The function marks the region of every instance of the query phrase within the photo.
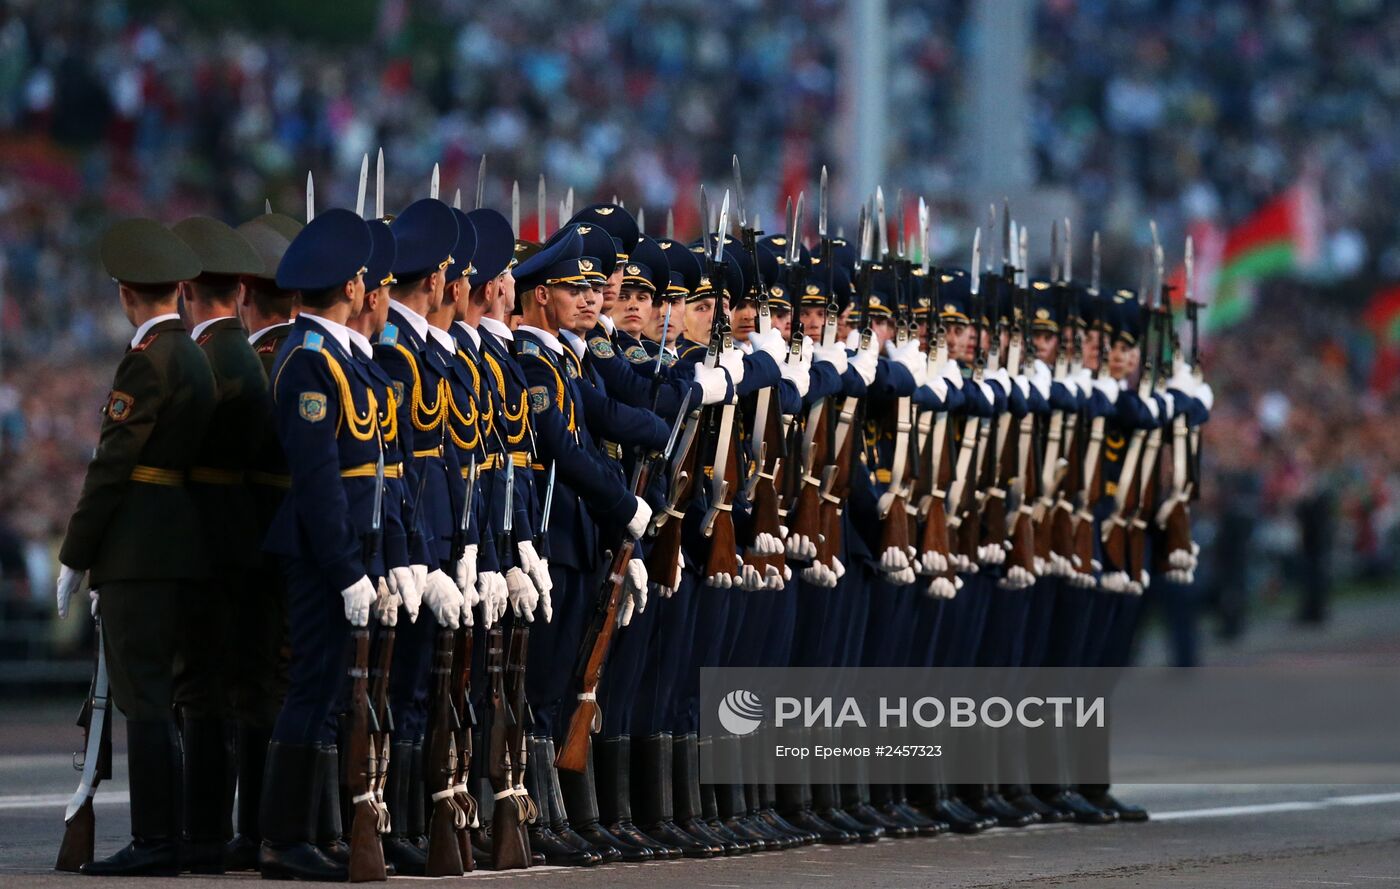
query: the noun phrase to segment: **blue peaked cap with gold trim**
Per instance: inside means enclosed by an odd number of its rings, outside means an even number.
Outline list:
[[[458,224],[450,206],[436,198],[423,198],[413,203],[392,221],[391,228],[396,239],[397,251],[393,274],[401,282],[410,282],[424,277],[438,270],[445,270],[452,259],[459,237]]]
[[[620,247],[615,250],[618,259],[627,259],[640,240],[641,234],[635,218],[624,208],[619,205],[600,203],[586,206],[574,214],[567,224],[581,224],[600,228],[611,237],[620,242]]]
[[[476,248],[472,262],[473,270],[470,276],[470,286],[475,287],[487,283],[511,266],[514,261],[514,235],[505,216],[492,208],[480,208],[465,214],[472,223],[476,236]]]
[[[545,247],[519,264],[514,271],[518,293],[527,293],[538,286],[559,283],[587,285],[586,271],[581,268],[582,264],[589,261],[582,255],[583,239],[571,225],[557,233]]]
[[[351,210],[334,207],[319,214],[299,232],[287,248],[277,269],[276,283],[280,289],[300,291],[321,291],[340,286],[354,278],[365,269],[373,251],[373,239],[367,223]]]
[[[698,257],[694,254],[682,243],[673,239],[662,238],[655,241],[666,257],[670,271],[670,278],[667,289],[669,295],[687,295],[698,286],[702,273],[702,268]]]
[[[452,206],[451,210],[458,227],[458,240],[452,252],[452,261],[446,269],[446,281],[451,282],[472,272],[477,244],[477,234],[474,225],[466,213]]]
[[[654,294],[663,294],[669,285],[671,272],[667,254],[653,239],[643,236],[623,264],[623,276],[622,285],[642,288],[650,291]]]
[[[392,270],[397,253],[396,241],[389,224],[382,220],[375,219],[366,221],[372,237],[373,249],[369,260],[366,264],[365,285],[367,290],[373,290],[394,283],[396,279],[392,276]]]

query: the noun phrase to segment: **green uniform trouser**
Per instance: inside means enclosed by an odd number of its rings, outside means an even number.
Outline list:
[[[114,702],[130,721],[162,721],[170,719],[174,693],[177,659],[182,648],[179,613],[180,602],[194,594],[195,586],[187,581],[110,581],[100,586],[100,610],[111,690]]]
[[[289,655],[286,592],[281,570],[268,558],[244,576],[246,586],[234,592],[232,620],[227,624],[232,637],[228,650],[234,656],[226,669],[233,719],[243,724],[270,727],[274,724],[287,692]]]

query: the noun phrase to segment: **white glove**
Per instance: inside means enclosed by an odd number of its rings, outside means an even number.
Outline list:
[[[744,354],[736,348],[720,351],[717,364],[727,372],[733,386],[738,387],[744,376]]]
[[[389,595],[396,596],[406,609],[411,622],[416,621],[421,604],[421,591],[411,567],[402,566],[394,568],[390,568],[386,580]]]
[[[1154,422],[1158,421],[1161,415],[1161,406],[1154,394],[1143,400],[1145,406]]]
[[[1198,384],[1197,392],[1195,396],[1201,403],[1207,411],[1211,410],[1213,406],[1213,391],[1209,383],[1203,381]]]
[[[521,566],[537,590],[541,591],[552,590],[553,583],[549,573],[548,561],[539,555],[532,542],[527,540],[519,543],[517,548],[520,558]]]
[[[352,626],[362,627],[367,625],[371,606],[376,597],[376,591],[373,584],[367,576],[362,576],[359,580],[341,592],[344,602],[344,611],[346,618]]]
[[[763,588],[765,580],[763,576],[756,567],[750,564],[744,563],[740,565],[740,572],[738,586],[745,591],[752,592]]]
[[[633,559],[628,562],[624,578],[622,611],[620,617],[620,626],[625,627],[629,626],[633,616],[644,612],[647,602],[647,574],[644,562],[639,559]]]
[[[836,371],[838,375],[844,374],[848,367],[849,359],[844,345],[835,342],[830,344],[815,346],[813,353],[813,362],[824,362],[830,364]]]
[[[426,588],[428,569],[427,565],[410,565],[413,577],[416,598],[421,606],[422,599]],[[407,594],[405,594],[405,600],[407,603]]]
[[[1195,391],[1199,385],[1194,374],[1183,361],[1176,365],[1171,376],[1166,385],[1167,389],[1174,389],[1188,396],[1195,397]]]
[[[936,374],[930,376],[926,376],[923,386],[931,390],[935,398],[941,402],[946,399],[949,387],[949,383],[944,376]]]
[[[632,538],[640,539],[647,530],[652,514],[652,508],[641,498],[635,498],[636,505],[634,514],[627,524],[625,529]]]
[[[90,603],[90,614],[94,619],[98,616],[99,604],[99,591],[95,588],[90,588],[88,592]]]
[[[460,624],[463,609],[464,595],[453,580],[440,569],[435,569],[427,575],[423,591],[423,603],[428,607],[440,626],[456,630]]]
[[[656,581],[659,595],[664,598],[669,598],[673,596],[676,591],[676,587],[668,585],[672,579],[668,577]],[[676,568],[674,574],[675,581],[678,587],[682,574],[684,561],[683,556],[678,550]]]
[[[378,594],[373,607],[373,615],[381,626],[390,627],[396,626],[398,610],[402,602],[401,595],[393,592],[390,584],[386,578],[381,578],[378,583]]]
[[[786,583],[791,577],[791,569],[784,564],[782,571],[772,565],[766,565],[764,568],[764,576],[763,583],[766,588],[773,591],[780,591],[784,588]]]
[[[540,593],[525,572],[520,567],[511,567],[504,576],[509,604],[516,616],[528,622],[533,622],[533,613],[540,600]]]
[[[907,369],[913,377],[916,387],[924,384],[927,376],[927,359],[921,351],[919,342],[916,338],[908,340],[903,346],[896,346],[892,341],[886,344],[886,350],[890,359]]]
[[[1009,397],[1011,393],[1011,380],[1007,369],[1003,367],[993,371],[986,371],[984,374],[984,380],[997,382],[1004,394]]]
[[[779,364],[785,363],[787,345],[784,341],[781,333],[776,329],[771,329],[765,333],[754,332],[749,335],[748,340],[756,352],[761,351],[767,353]]]
[[[551,622],[553,612],[551,595],[549,591],[543,588],[538,588],[539,596],[539,607],[544,617],[546,623]]]
[[[855,350],[855,355],[849,359],[849,364],[857,373],[864,384],[868,386],[874,381],[878,367],[878,338],[872,337],[869,346],[864,349],[860,348],[861,335],[859,331],[852,331],[847,340],[847,346]]]
[[[762,556],[769,556],[776,555],[784,551],[784,543],[776,536],[763,531],[756,535],[753,547],[754,552]]]
[[[956,596],[957,588],[953,582],[948,580],[948,578],[939,576],[933,579],[927,591],[928,595],[935,598],[953,599]]]
[[[1042,397],[1048,401],[1053,380],[1053,376],[1049,367],[1043,361],[1036,359],[1033,364],[1033,368],[1030,380]]]
[[[810,363],[800,360],[795,362],[783,361],[779,363],[780,376],[792,383],[798,392],[799,397],[805,397],[810,386]]]
[[[77,570],[61,564],[57,585],[56,596],[58,616],[62,619],[67,617],[70,599],[79,588],[86,572]]]
[[[730,589],[736,585],[736,576],[725,573],[706,576],[705,582],[706,586],[718,589]]]
[[[499,572],[487,571],[479,574],[475,600],[469,596],[464,597],[463,611],[470,611],[478,602],[483,606],[484,625],[488,628],[504,614],[509,598],[507,579]]]
[[[927,575],[935,575],[944,573],[948,567],[947,559],[943,554],[932,550],[922,552],[918,560],[920,572]]]
[[[1035,575],[1019,565],[1013,565],[1008,568],[1005,576],[999,581],[999,585],[1002,589],[1015,590],[1027,589],[1035,583]]]
[[[887,547],[882,553],[879,560],[879,569],[885,573],[893,573],[901,571],[909,567],[909,560],[904,551],[897,547]]]
[[[469,545],[464,547],[463,554],[454,567],[455,579],[459,588],[465,595],[477,586],[477,567],[478,545]]]
[[[815,557],[817,550],[815,541],[805,535],[789,534],[786,539],[786,553],[788,557],[800,561],[809,561]]]
[[[957,389],[961,390],[964,379],[959,366],[955,360],[947,360],[942,368],[941,377],[948,382],[951,388]]]
[[[701,401],[702,405],[710,405],[725,402],[730,393],[729,386],[729,377],[724,368],[720,367],[709,368],[702,365],[696,365],[694,372],[696,382],[700,385],[702,394]]]
[[[1101,377],[1093,380],[1091,386],[1096,390],[1101,393],[1106,397],[1110,404],[1115,404],[1118,396],[1121,390],[1118,382],[1106,374]]]

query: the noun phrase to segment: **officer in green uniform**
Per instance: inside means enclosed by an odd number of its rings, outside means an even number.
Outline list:
[[[99,875],[175,874],[178,870],[179,748],[172,711],[177,663],[193,648],[206,643],[205,633],[183,635],[179,622],[181,601],[196,595],[210,570],[195,502],[185,484],[187,471],[195,465],[215,401],[216,384],[208,363],[176,312],[178,283],[200,276],[199,257],[169,229],[149,219],[130,219],[113,226],[103,238],[100,254],[105,270],[116,281],[123,310],[137,331],[119,366],[104,408],[100,439],[60,551],[57,605],[61,617],[88,574],[95,609],[100,612],[113,699],[127,719],[132,843],[111,857],[85,865],[82,872]]]
[[[232,716],[232,696],[249,697],[240,652],[243,641],[238,618],[269,619],[257,602],[246,599],[261,538],[254,501],[246,480],[266,426],[267,378],[236,313],[244,287],[240,277],[261,272],[261,262],[248,241],[223,222],[204,215],[183,220],[171,229],[197,254],[203,272],[180,287],[191,335],[210,364],[217,385],[213,413],[195,465],[189,471],[188,484],[199,511],[213,573],[200,594],[181,601],[181,627],[185,635],[210,634],[179,663],[175,689],[184,749],[184,868],[199,873],[223,873],[225,846],[232,838],[232,788],[229,783],[228,719]]]

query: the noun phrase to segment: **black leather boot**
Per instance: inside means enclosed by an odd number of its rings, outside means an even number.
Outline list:
[[[825,782],[812,783],[813,810],[823,820],[838,828],[854,834],[861,843],[875,842],[884,837],[886,833],[883,827],[866,824],[854,818],[842,808],[839,786]]]
[[[408,832],[411,821],[410,810],[413,745],[411,741],[394,741],[391,746],[389,771],[385,785],[384,800],[390,819],[390,831],[382,837],[382,841],[386,866],[393,866],[398,874],[412,876],[424,876],[426,872],[426,853],[411,842]]]
[[[742,783],[714,784],[717,814],[720,825],[738,838],[757,846],[755,850],[787,848],[791,845],[750,823],[747,814],[747,804]],[[738,736],[727,734],[713,738],[713,750],[716,757],[723,755],[728,762],[739,762]]]
[[[708,830],[724,842],[738,846],[740,853],[763,851],[764,845],[761,840],[751,840],[740,836],[732,831],[723,823],[718,803],[718,795],[723,786],[710,783],[700,783],[701,817]],[[715,738],[711,737],[698,738],[697,747],[698,761],[702,763],[707,760],[713,763]],[[702,765],[701,772],[705,770]]]
[[[699,740],[695,732],[673,737],[670,779],[672,790],[672,821],[675,827],[698,843],[708,846],[723,855],[738,855],[748,850],[746,844],[729,841],[712,831],[707,823],[701,785],[699,780],[700,768]],[[657,780],[665,782],[667,776],[661,775]]]
[[[951,830],[951,825],[943,820],[928,816],[914,808],[908,801],[903,783],[888,785],[888,800],[881,809],[882,813],[900,818],[904,823],[912,824],[916,829],[919,836],[936,836]]]
[[[173,721],[129,721],[127,727],[132,842],[110,857],[93,861],[82,866],[81,873],[98,876],[176,876],[179,872],[178,826],[179,781],[180,765]]]
[[[970,808],[980,816],[995,818],[998,826],[1012,828],[1024,828],[1039,821],[1039,817],[1035,814],[1024,812],[1013,806],[996,792],[994,785],[966,785],[961,788],[963,799]]]
[[[329,859],[316,845],[317,815],[325,773],[318,760],[319,748],[309,745],[292,745],[273,742],[269,745],[260,817],[264,838],[260,850],[259,863],[263,878],[345,882],[349,879],[347,869]]]
[[[226,723],[221,719],[195,716],[182,708],[180,722],[183,747],[183,827],[180,853],[182,870],[198,874],[221,874],[225,872],[224,856],[227,844],[232,837],[231,811],[232,802],[228,795],[228,777],[230,765]]]
[[[556,774],[563,802],[560,810],[568,813],[565,830],[570,830],[601,855],[605,862],[621,861],[634,862],[650,861],[654,857],[651,852],[616,835],[602,823],[596,780],[594,743],[590,740],[585,770],[581,772],[557,770]],[[562,835],[560,828],[556,826],[554,831]],[[555,751],[551,748],[549,752],[552,758]]]
[[[316,826],[315,843],[325,856],[338,865],[348,868],[350,853],[349,845],[344,836],[340,788],[340,776],[338,748],[334,745],[326,745],[318,748],[317,763],[322,772],[322,788],[316,816]]]
[[[1150,816],[1147,810],[1140,806],[1124,803],[1116,799],[1109,790],[1109,785],[1081,785],[1080,791],[1084,799],[1101,811],[1113,813],[1119,822],[1138,823],[1149,821]]]
[[[1002,796],[1016,808],[1022,811],[1036,814],[1043,823],[1059,823],[1072,820],[1071,815],[1048,805],[1033,794],[1028,786],[1018,784],[1014,785],[1005,785],[1001,788]]]
[[[812,808],[811,792],[807,783],[779,784],[775,785],[776,803],[776,810],[786,821],[794,826],[814,833],[820,843],[832,845],[847,845],[857,842],[859,838],[856,834],[836,827],[818,816]]]
[[[407,809],[408,813],[407,832],[409,841],[426,856],[428,849],[427,827],[429,810],[426,800],[426,784],[424,776],[424,741],[420,739],[413,743],[408,789]]]
[[[710,858],[723,853],[718,846],[697,839],[674,823],[673,780],[674,739],[668,734],[657,734],[640,739],[635,745],[629,758],[639,780],[636,791],[632,794],[629,780],[629,801],[635,801],[636,807],[628,813],[635,813],[640,832],[664,848],[676,851],[669,857]]]
[[[539,815],[527,828],[532,852],[543,854],[547,864],[562,866],[592,866],[601,862],[601,856],[595,852],[581,848],[555,833],[552,826],[557,821],[552,805],[557,801],[552,789],[554,769],[546,757],[546,746],[543,739],[531,736],[527,740],[529,752],[526,780],[529,795],[536,803]]]
[[[236,833],[225,849],[225,868],[230,871],[252,871],[257,869],[258,852],[262,837],[258,819],[264,768],[271,731],[270,726],[257,726],[240,723],[237,730],[236,751],[237,770]]]
[[[779,835],[795,838],[799,845],[809,845],[817,842],[819,838],[817,832],[795,826],[778,812],[775,785],[775,766],[772,754],[773,744],[773,734],[765,727],[757,734],[749,736],[753,741],[741,740],[741,745],[747,742],[745,749],[746,770],[751,764],[755,772],[757,801],[756,819]]]

